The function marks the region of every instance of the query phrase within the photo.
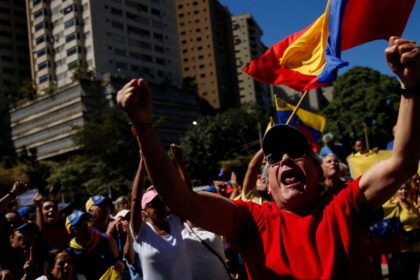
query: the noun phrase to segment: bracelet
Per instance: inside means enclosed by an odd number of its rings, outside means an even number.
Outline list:
[[[417,96],[420,95],[420,86],[418,83],[416,86],[409,88],[405,88],[401,87],[400,92],[401,95],[405,97]]]

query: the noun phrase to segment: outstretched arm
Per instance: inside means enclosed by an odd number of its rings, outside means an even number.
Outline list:
[[[190,178],[189,178],[187,170],[183,159],[183,155],[182,148],[179,146],[175,144],[171,144],[170,146],[173,156],[173,158],[179,173],[184,181],[188,186],[188,187],[192,189],[193,188],[191,184]]]
[[[412,174],[416,173],[420,156],[420,125],[419,121],[416,117],[420,111],[420,54],[418,45],[414,42],[396,37],[389,38],[389,45],[385,52],[388,65],[391,69],[400,79],[402,88],[412,89],[414,95],[408,96],[401,96],[398,118],[396,128],[394,146],[392,157],[377,164],[367,171],[365,175],[361,178],[360,187],[368,201],[374,206],[378,207],[393,195],[402,183],[406,181]]]
[[[244,194],[246,198],[256,189],[256,185],[261,165],[264,159],[264,154],[262,149],[260,149],[253,157],[249,163],[248,166],[247,171],[244,178],[243,185],[243,194]]]
[[[148,173],[159,194],[174,214],[190,220],[197,225],[216,233],[230,236],[232,232],[232,222],[236,214],[236,207],[234,203],[226,199],[213,194],[202,193],[198,194],[192,191],[184,181],[173,163],[168,156],[150,123],[150,116],[152,108],[151,95],[150,89],[143,79],[129,81],[118,93],[117,98],[118,104],[124,109],[130,120],[134,123]]]
[[[141,206],[141,202],[143,191],[143,185],[144,163],[143,158],[140,152],[140,159],[139,164],[136,175],[134,179],[133,184],[131,196],[131,202],[130,221],[131,227],[135,236],[139,234],[140,228],[142,221]]]
[[[16,181],[13,185],[11,190],[10,190],[8,194],[7,194],[1,198],[0,199],[0,213],[4,211],[7,205],[12,201],[18,196],[26,191],[28,187],[27,184],[24,183],[20,181]]]

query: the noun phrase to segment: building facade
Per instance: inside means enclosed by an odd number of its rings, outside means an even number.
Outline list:
[[[228,9],[220,4],[217,0],[176,0],[178,21],[178,29],[180,42],[182,71],[183,78],[194,78],[199,96],[208,102],[210,106],[216,109],[222,109],[239,104],[239,100],[232,32],[231,15]]]
[[[38,87],[39,92],[51,92],[70,85],[74,82],[74,71],[91,71],[98,78],[105,73],[109,73],[113,76],[127,79],[141,76],[153,83],[167,83],[175,85],[181,85],[181,69],[179,59],[178,39],[176,29],[176,14],[174,1],[155,0],[103,0],[98,1],[80,0],[63,1],[59,0],[32,0],[27,2],[28,18],[30,34],[32,77]]]
[[[241,103],[248,103],[255,104],[266,112],[268,113],[272,104],[271,99],[270,86],[255,81],[245,73],[242,70],[251,60],[261,55],[266,51],[267,47],[262,43],[261,39],[263,32],[253,17],[249,14],[244,14],[232,17],[235,53],[240,97]]]

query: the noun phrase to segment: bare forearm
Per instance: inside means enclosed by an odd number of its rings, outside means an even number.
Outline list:
[[[141,200],[143,192],[143,175],[144,163],[142,159],[140,159],[140,160],[136,175],[134,179],[133,184],[131,196],[131,215],[130,219],[133,231],[138,234],[140,227],[141,223],[141,219],[138,218],[141,217]],[[142,157],[141,155],[140,153],[140,157]]]
[[[416,119],[416,112],[420,112],[420,97],[411,97],[407,98],[403,97],[401,99],[398,119],[396,128],[393,152],[391,158],[376,165],[367,172],[362,178],[360,182],[360,186],[363,191],[366,198],[371,201],[375,206],[379,206],[392,196],[402,184],[417,171],[420,155],[420,125]]]
[[[184,200],[189,194],[191,192],[182,178],[176,167],[168,156],[160,142],[153,128],[149,126],[150,127],[145,127],[141,130],[139,132],[138,138],[148,173],[152,181],[158,192],[170,209],[173,212],[178,215],[183,215],[185,205]]]
[[[260,171],[260,168],[264,158],[264,154],[261,148],[253,157],[248,165],[248,168],[244,179],[243,186],[243,192],[246,196],[250,192],[255,189],[257,180],[258,179],[258,175]]]

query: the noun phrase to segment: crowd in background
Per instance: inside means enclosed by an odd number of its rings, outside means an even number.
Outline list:
[[[17,197],[27,191],[27,184],[16,181],[7,195],[0,199],[0,240],[1,244],[0,259],[0,279],[144,279],[171,279],[173,275],[178,275],[178,279],[247,279],[246,273],[239,253],[223,237],[197,227],[191,222],[171,214],[152,185],[144,186],[144,162],[140,160],[139,168],[133,184],[132,194],[113,199],[99,194],[87,198],[84,209],[72,209],[67,205],[59,207],[60,189],[53,185],[45,194],[37,193],[33,198],[33,207],[19,206]],[[382,213],[372,213],[372,220],[366,240],[371,250],[372,264],[379,280],[383,278],[381,264],[387,259],[389,279],[417,279],[420,251],[420,177],[415,173],[410,180],[403,184],[394,196],[384,204]],[[235,172],[226,167],[222,167],[217,179],[204,191],[213,192],[232,200],[251,201],[260,204],[271,201],[270,191],[266,181],[267,164],[263,153],[260,149],[250,160],[246,173],[240,185]],[[334,196],[347,187],[346,183],[351,179],[345,159],[347,155],[343,146],[334,142],[331,133],[324,136],[324,146],[319,156],[324,174],[323,188],[326,195]],[[189,182],[180,146],[172,145],[171,150],[174,162],[183,178]],[[362,141],[356,141],[354,153],[364,154],[364,148]]]

